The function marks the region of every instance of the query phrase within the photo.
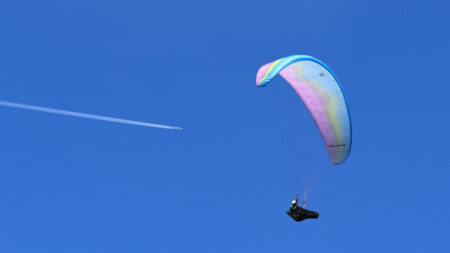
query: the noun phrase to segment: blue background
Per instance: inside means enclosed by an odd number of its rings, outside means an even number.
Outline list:
[[[289,251],[332,252],[442,252],[450,250],[450,212],[449,109],[448,67],[450,36],[449,1],[236,1],[132,1],[128,0],[26,1],[3,0],[0,4],[0,98],[11,101],[184,127],[183,131],[144,128],[6,108],[1,108],[0,183],[0,252],[285,252]],[[325,62],[339,78],[347,97],[352,114],[354,137],[352,153],[346,164],[335,167],[324,166],[315,184],[309,207],[322,213],[320,219],[296,224],[284,214],[293,196],[288,171],[302,167],[293,150],[303,144],[295,138],[280,142],[295,131],[284,132],[279,129],[292,129],[305,124],[307,133],[316,133],[304,110],[298,119],[287,116],[303,107],[292,93],[278,96],[284,81],[279,78],[264,91],[255,87],[256,70],[263,64],[291,54],[309,54]],[[278,104],[296,105],[286,112]]]

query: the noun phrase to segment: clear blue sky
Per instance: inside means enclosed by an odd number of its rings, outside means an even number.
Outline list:
[[[6,108],[1,108],[0,183],[0,252],[342,252],[444,252],[450,250],[450,169],[449,154],[450,136],[448,62],[450,55],[449,3],[444,1],[236,1],[145,1],[123,0],[23,1],[3,0],[0,4],[0,99],[184,127],[182,132],[129,126]],[[306,54],[319,58],[331,67],[342,83],[351,109],[354,132],[353,149],[348,161],[337,167],[325,166],[316,182],[309,206],[322,214],[318,220],[296,223],[284,214],[293,196],[288,171],[303,167],[292,148],[302,144],[294,139],[280,142],[288,134],[279,130],[281,125],[294,124],[286,129],[305,124],[312,130],[309,117],[288,118],[279,105],[285,97],[255,87],[256,70],[263,64],[291,54]],[[273,86],[283,87],[282,79],[278,77]]]

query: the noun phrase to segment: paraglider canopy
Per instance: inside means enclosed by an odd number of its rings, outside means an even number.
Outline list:
[[[349,155],[351,149],[352,139],[351,120],[346,100],[341,87],[336,77],[326,65],[320,61],[310,56],[302,55],[295,55],[286,57],[264,65],[258,71],[256,81],[258,87],[264,87],[279,73],[294,89],[301,99],[309,111],[319,130],[327,150],[330,159],[333,164],[340,164],[346,161]]]

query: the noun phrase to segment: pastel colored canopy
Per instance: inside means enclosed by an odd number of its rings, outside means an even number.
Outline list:
[[[331,160],[332,164],[341,164],[346,160],[350,153],[352,141],[352,136],[351,121],[348,106],[342,89],[336,77],[328,67],[320,61],[310,56],[302,55],[292,55],[294,56],[285,57],[265,65],[258,70],[256,81],[258,87],[262,87],[266,85],[279,73],[294,89],[304,103],[309,111],[319,130]]]

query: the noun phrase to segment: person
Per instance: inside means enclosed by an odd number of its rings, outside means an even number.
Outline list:
[[[319,217],[319,213],[317,212],[305,209],[306,204],[304,200],[303,203],[302,207],[298,207],[298,195],[297,195],[295,200],[292,201],[292,205],[287,213],[287,215],[288,215],[297,222],[304,221],[302,220],[309,219],[316,219]]]

